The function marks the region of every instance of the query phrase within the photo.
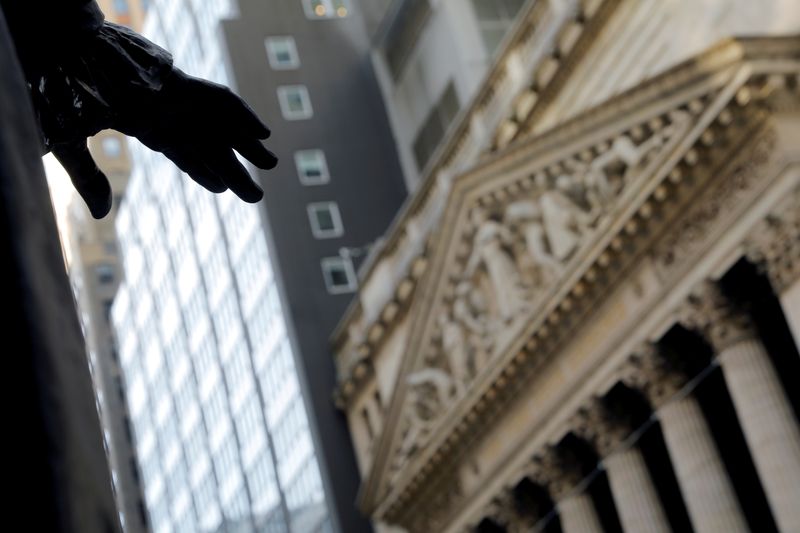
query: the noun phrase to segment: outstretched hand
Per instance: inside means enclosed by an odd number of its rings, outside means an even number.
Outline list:
[[[234,150],[260,169],[273,169],[277,164],[277,157],[261,144],[271,133],[245,102],[226,87],[188,75],[172,66],[169,54],[129,30],[107,23],[100,33],[97,44],[76,62],[60,65],[55,75],[43,76],[40,84],[32,86],[46,146],[62,164],[95,218],[103,218],[111,210],[112,192],[108,180],[93,160],[86,144],[87,137],[103,129],[113,129],[138,139],[146,146],[165,155],[196,182],[212,192],[219,193],[229,189],[246,202],[255,203],[262,199],[263,193],[236,156]],[[118,55],[123,65],[110,64]]]

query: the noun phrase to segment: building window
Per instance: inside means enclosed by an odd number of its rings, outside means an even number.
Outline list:
[[[343,227],[340,213],[336,202],[321,202],[310,204],[307,208],[313,234],[316,238],[321,239],[339,237],[343,234]]]
[[[116,158],[120,156],[122,152],[122,144],[120,139],[113,136],[109,136],[102,139],[102,148],[105,156],[111,158]]]
[[[460,108],[460,104],[452,81],[446,89],[440,99],[432,110],[418,133],[413,145],[413,150],[419,172],[423,170],[444,137],[450,124],[457,114]]]
[[[381,45],[388,69],[391,73],[394,80],[398,80],[404,71],[405,67],[415,48],[420,34],[432,12],[430,0],[407,0],[401,4],[386,32]]]
[[[306,15],[308,18],[315,19],[342,18],[347,16],[349,12],[349,2],[345,0],[303,0]]]
[[[267,38],[265,42],[271,69],[280,70],[297,69],[300,65],[299,58],[294,38],[289,35],[284,37],[273,37]]]
[[[103,263],[96,266],[95,268],[95,272],[99,283],[104,285],[109,284],[114,282],[115,276],[115,270],[112,264]]]
[[[356,276],[352,262],[349,258],[341,257],[330,257],[322,259],[322,267],[325,283],[329,293],[334,294],[340,294],[349,293],[355,291],[357,284]]]
[[[300,181],[304,185],[319,185],[328,183],[330,178],[329,172],[325,156],[323,150],[303,150],[295,153],[295,161]]]
[[[310,98],[307,88],[301,85],[294,85],[290,86],[282,86],[278,88],[278,95],[283,117],[287,120],[301,120],[310,118],[313,114]]]
[[[526,0],[472,0],[478,22],[487,51],[491,54],[495,51],[505,36]]]

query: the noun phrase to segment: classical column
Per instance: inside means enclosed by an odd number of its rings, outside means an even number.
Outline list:
[[[602,533],[603,529],[601,525],[593,502],[590,495],[585,490],[579,490],[578,486],[583,478],[581,471],[575,460],[556,448],[552,448],[534,459],[535,467],[530,477],[547,489],[556,505],[558,511],[563,533]]]
[[[748,258],[759,266],[767,275],[775,292],[778,296],[786,319],[793,334],[796,345],[800,348],[800,191],[795,191],[764,220],[756,228],[746,245]]]
[[[669,533],[671,530],[653,482],[639,448],[635,445],[623,446],[624,441],[631,433],[630,425],[610,411],[600,399],[595,399],[585,408],[580,411],[576,421],[575,430],[578,435],[592,443],[603,460],[619,517],[624,531],[642,533]]]
[[[698,329],[715,350],[742,429],[775,519],[781,531],[800,531],[800,428],[776,371],[765,348],[759,339],[750,317],[734,307],[714,284],[708,283],[690,299],[690,312],[686,324]]]
[[[679,395],[686,381],[685,377],[669,365],[652,346],[646,346],[634,360],[634,369],[626,379],[628,384],[641,390],[649,399],[659,418],[666,445],[693,527],[697,533],[720,532],[747,532],[748,528],[731,483],[698,402],[692,395]]]

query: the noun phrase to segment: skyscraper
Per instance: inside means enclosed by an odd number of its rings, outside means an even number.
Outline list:
[[[74,196],[69,206],[64,234],[70,260],[69,273],[78,305],[85,336],[98,409],[104,431],[104,437],[120,519],[126,532],[137,533],[149,530],[146,508],[144,504],[139,472],[134,450],[132,429],[126,403],[124,386],[109,318],[110,309],[121,277],[121,268],[115,229],[117,209],[130,177],[131,160],[126,137],[119,133],[107,130],[90,139],[89,144],[93,157],[110,181],[115,201],[111,213],[101,221],[93,220],[80,197]],[[140,29],[147,2],[140,0],[100,0],[99,5],[109,21]]]
[[[354,508],[358,478],[343,417],[335,411],[330,392],[335,377],[326,338],[357,285],[354,264],[389,223],[405,191],[368,58],[368,40],[361,21],[343,1],[256,3],[184,1],[152,1],[143,34],[174,52],[176,65],[188,72],[235,87],[276,131],[270,145],[282,159],[280,170],[262,175],[267,200],[259,206],[246,205],[229,193],[215,196],[196,185],[164,158],[137,145],[132,148],[135,168],[117,223],[126,279],[113,306],[113,322],[117,333],[148,508],[154,531],[361,531],[369,528]],[[232,67],[228,76],[228,55],[218,33],[221,18]]]
[[[370,57],[370,40],[359,4],[345,0],[239,0],[239,15],[222,23],[236,89],[274,129],[269,145],[282,158],[278,169],[260,175],[267,198],[260,204],[273,253],[276,276],[286,311],[289,336],[305,396],[309,403],[309,415],[332,511],[343,533],[356,533],[370,529],[355,506],[359,477],[344,417],[336,409],[330,392],[335,384],[335,373],[328,338],[359,284],[355,273],[382,232],[388,227],[406,194],[394,143]]]

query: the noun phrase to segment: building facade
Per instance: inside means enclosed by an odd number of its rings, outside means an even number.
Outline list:
[[[798,249],[800,235],[800,12],[789,2],[593,0],[529,1],[524,5],[481,84],[436,149],[416,189],[364,271],[360,292],[333,337],[340,382],[335,394],[349,421],[362,477],[360,505],[379,530],[416,532],[617,531],[792,531],[800,528],[800,398],[793,384],[800,372],[800,277]]]
[[[493,57],[516,20],[524,0],[401,0],[389,2],[361,0],[374,45],[372,56],[409,189],[415,189],[426,169],[459,113],[474,96],[491,64]]]
[[[70,204],[64,233],[69,259],[69,272],[83,327],[97,401],[120,519],[124,530],[131,533],[149,531],[147,514],[134,447],[132,430],[110,317],[110,309],[122,275],[115,228],[115,218],[131,173],[131,160],[125,136],[115,131],[105,130],[88,141],[93,158],[109,179],[114,197],[112,211],[102,220],[94,220],[80,198],[75,196]],[[140,30],[146,2],[138,0],[99,1],[107,20]]]
[[[357,2],[341,0],[239,0],[237,15],[222,23],[231,69],[231,79],[238,92],[274,130],[268,146],[282,159],[277,169],[258,174],[266,196],[260,205],[287,324],[287,332],[294,353],[322,472],[322,478],[338,528],[345,533],[368,531],[370,526],[355,507],[359,478],[345,419],[334,405],[330,391],[335,387],[336,377],[328,339],[357,287],[356,272],[375,240],[386,230],[406,195],[402,173],[370,57],[370,42],[363,14]]]
[[[258,206],[244,204],[230,192],[217,196],[196,185],[167,159],[136,144],[132,147],[135,167],[125,200],[116,221],[125,268],[125,280],[114,303],[113,318],[125,380],[147,504],[154,531],[219,532],[333,531],[332,525],[278,287]],[[228,85],[226,53],[220,42],[219,20],[237,14],[232,2],[152,1],[143,34],[174,52],[175,64],[187,72]]]

